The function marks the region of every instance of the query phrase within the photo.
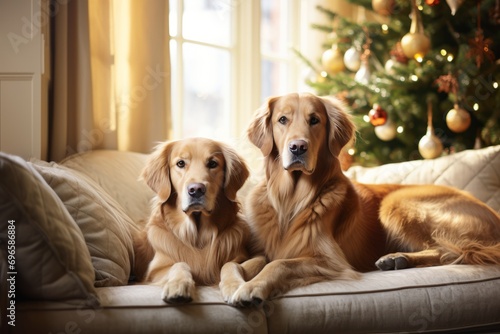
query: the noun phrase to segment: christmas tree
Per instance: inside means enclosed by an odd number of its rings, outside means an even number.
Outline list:
[[[375,12],[377,18],[360,24],[339,16],[326,8],[317,7],[329,20],[329,25],[314,25],[313,28],[328,32],[321,59],[312,61],[297,53],[315,71],[307,82],[320,95],[335,95],[344,100],[350,108],[358,129],[358,137],[349,151],[356,164],[371,165],[425,158],[433,158],[461,150],[500,144],[500,91],[499,87],[500,79],[498,55],[500,55],[500,0],[349,0],[349,2]]]

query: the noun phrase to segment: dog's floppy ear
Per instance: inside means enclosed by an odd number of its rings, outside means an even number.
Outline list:
[[[157,146],[149,158],[141,174],[140,179],[144,180],[152,190],[156,192],[161,201],[167,201],[171,193],[171,182],[169,174],[170,170],[169,165],[171,152],[175,142],[166,142]]]
[[[342,102],[335,98],[331,97],[321,97],[326,110],[329,121],[329,150],[334,156],[338,156],[341,150],[355,135],[355,126],[351,120],[351,116],[345,111],[345,107]]]
[[[247,131],[249,139],[254,145],[260,149],[264,156],[268,156],[271,152],[273,148],[274,144],[271,121],[272,113],[273,108],[274,104],[279,97],[274,97],[268,99],[261,107],[256,110],[254,118],[249,127]]]
[[[241,188],[249,176],[249,171],[247,166],[243,159],[238,155],[234,149],[226,145],[221,143],[222,152],[224,156],[225,162],[225,171],[224,190],[226,197],[230,200],[234,202],[236,199],[236,195],[237,191]]]

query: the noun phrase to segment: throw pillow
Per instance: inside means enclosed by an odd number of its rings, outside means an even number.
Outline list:
[[[133,223],[118,204],[97,184],[83,174],[60,165],[37,160],[32,160],[33,167],[40,173],[47,183],[59,197],[81,230],[90,253],[95,271],[95,287],[127,285],[133,265],[134,255],[131,232],[134,227]]]
[[[9,263],[8,272],[13,272],[9,276],[15,277],[15,287],[16,297],[31,299],[75,301],[78,305],[95,307],[100,304],[94,286],[94,274],[89,252],[86,246],[82,233],[58,197],[34,169],[21,158],[0,152],[0,242],[3,258],[7,258],[7,245],[14,246],[9,253],[13,262]]]

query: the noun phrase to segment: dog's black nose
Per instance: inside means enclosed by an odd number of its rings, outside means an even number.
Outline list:
[[[306,152],[308,149],[308,145],[306,141],[302,140],[294,140],[289,143],[289,151],[296,156],[299,156]]]
[[[206,186],[200,183],[192,183],[188,185],[188,193],[191,197],[195,198],[199,198],[205,194],[206,190]]]

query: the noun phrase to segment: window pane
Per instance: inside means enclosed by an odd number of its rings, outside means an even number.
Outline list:
[[[288,5],[287,1],[279,0],[261,0],[261,46],[263,54],[272,55],[270,54],[279,55],[283,55],[287,54],[289,46],[289,42],[287,25],[288,11]]]
[[[178,7],[177,9],[178,0],[170,0],[169,3],[169,30],[170,36],[175,36],[177,35],[178,15]]]
[[[233,0],[190,0],[184,2],[183,25],[183,36],[187,39],[226,46],[230,46],[231,16],[231,12],[234,8]]]
[[[184,53],[183,62],[184,80],[183,137],[203,136],[222,140],[230,137],[230,86],[230,55],[228,51],[218,49],[210,47],[186,43],[183,48]]]
[[[281,95],[287,93],[287,82],[288,78],[287,71],[287,67],[285,63],[279,61],[275,61],[266,59],[262,59],[261,66],[262,75],[261,92],[261,99],[264,100],[271,96],[277,95]]]

